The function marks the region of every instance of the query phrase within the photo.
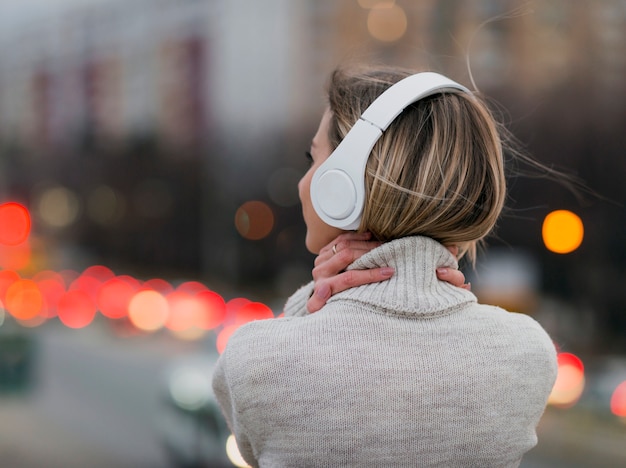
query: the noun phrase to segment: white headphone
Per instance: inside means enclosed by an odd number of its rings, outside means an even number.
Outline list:
[[[409,105],[421,99],[440,92],[456,92],[471,93],[468,89],[442,75],[431,72],[424,72],[409,76],[394,84],[379,96],[365,111],[331,155],[316,171],[313,176],[310,189],[313,207],[322,220],[329,225],[346,230],[355,230],[359,226],[365,200],[365,167],[373,146],[396,117]]]

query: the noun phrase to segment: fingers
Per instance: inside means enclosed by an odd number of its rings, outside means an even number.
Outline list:
[[[389,279],[394,273],[394,269],[390,267],[383,267],[369,270],[353,270],[347,271],[327,279],[316,284],[314,292],[307,303],[307,310],[311,313],[318,311],[323,307],[331,296],[350,288],[367,284],[383,281]]]
[[[340,235],[330,243],[321,249],[318,255],[315,259],[314,264],[316,267],[330,261],[340,266],[334,273],[337,273],[343,270],[352,262],[364,254],[381,245],[379,241],[371,241],[371,233],[361,233],[351,232]],[[337,262],[336,257],[340,258],[342,262]],[[351,253],[341,253],[347,250]]]
[[[465,282],[465,278],[464,274],[460,271],[452,268],[437,268],[436,271],[437,278],[442,281],[448,282],[454,286],[462,288],[467,290],[471,290],[471,284]]]

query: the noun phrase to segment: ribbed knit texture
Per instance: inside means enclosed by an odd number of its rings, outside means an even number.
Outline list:
[[[324,308],[315,314],[306,314],[306,301],[313,290],[311,284],[302,287],[286,303],[285,318],[253,322],[240,328],[231,338],[216,367],[213,383],[215,394],[244,457],[252,466],[273,467],[517,467],[524,453],[536,444],[535,430],[556,376],[556,357],[553,343],[537,322],[525,315],[510,313],[496,307],[477,304],[474,294],[435,279],[437,266],[456,266],[455,259],[438,243],[422,236],[390,241],[360,258],[350,268],[393,266],[396,271],[391,280],[348,290],[332,297]]]

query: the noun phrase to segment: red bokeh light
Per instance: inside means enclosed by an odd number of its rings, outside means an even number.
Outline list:
[[[31,229],[31,219],[27,208],[17,203],[9,202],[0,204],[0,243],[11,246],[20,244],[27,240]]]
[[[562,408],[568,408],[576,404],[581,396],[585,386],[584,366],[580,358],[573,354],[569,353],[558,353],[557,358],[558,370],[557,377],[548,400],[548,404]]]
[[[87,268],[83,271],[82,276],[92,277],[98,280],[102,283],[108,280],[113,278],[115,275],[113,271],[107,267],[100,265],[94,265]]]
[[[617,416],[626,418],[626,381],[624,381],[617,386],[612,395],[610,404],[612,413]]]
[[[581,372],[584,372],[584,366],[582,360],[577,356],[571,353],[564,352],[557,354],[557,361],[559,367],[568,365],[573,367],[577,369]]]
[[[176,290],[168,295],[167,298],[170,313],[165,327],[173,331],[184,331],[193,328],[203,329],[204,317],[206,315],[205,304],[194,295],[184,291]]]
[[[258,302],[250,302],[239,309],[236,315],[235,325],[242,325],[249,322],[257,320],[269,319],[274,317],[273,311],[266,305],[262,303]]]
[[[151,289],[164,295],[166,295],[174,291],[174,287],[167,281],[163,279],[155,278],[144,282],[142,287],[146,288]]]
[[[251,302],[250,300],[242,297],[237,297],[230,300],[226,302],[226,312],[225,325],[229,325],[235,323],[239,310],[244,306]]]
[[[127,276],[119,276],[111,279],[102,284],[99,290],[97,301],[98,308],[103,315],[112,319],[118,319],[127,316],[129,304],[135,293],[139,288],[139,283],[135,280],[130,282]]]
[[[202,329],[209,330],[215,328],[223,323],[226,316],[226,305],[222,296],[212,291],[207,290],[199,292],[196,297],[203,305],[204,313],[200,325]]]
[[[52,271],[41,271],[32,278],[37,284],[43,295],[45,306],[41,313],[44,318],[51,318],[57,315],[57,307],[60,299],[66,291],[65,284],[62,276],[59,274]]]
[[[58,303],[57,312],[58,317],[61,322],[68,327],[77,329],[86,327],[93,321],[96,313],[96,306],[90,298],[87,293],[81,290],[73,290],[66,293],[61,297]]]
[[[207,291],[208,289],[206,286],[199,282],[195,281],[188,281],[180,284],[176,289],[178,291],[185,292],[193,295],[198,293],[202,291]]]
[[[82,274],[72,282],[67,290],[73,291],[74,290],[81,290],[87,294],[94,304],[97,304],[99,292],[102,285],[102,281],[95,277],[83,274]]]

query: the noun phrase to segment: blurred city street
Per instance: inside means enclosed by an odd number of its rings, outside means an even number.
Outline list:
[[[15,468],[80,468],[84,467],[105,468],[162,468],[174,466],[168,457],[160,438],[164,407],[165,371],[173,362],[202,351],[205,345],[178,342],[165,335],[145,337],[120,338],[111,334],[110,330],[94,327],[76,332],[59,327],[50,327],[35,332],[38,346],[34,387],[27,393],[0,396],[0,456],[3,466]],[[577,409],[548,408],[538,430],[539,444],[523,459],[522,468],[608,468],[626,465],[626,424],[620,424],[617,419]]]
[[[0,457],[3,466],[12,467],[167,467],[168,463],[158,439],[158,420],[163,402],[158,399],[165,392],[164,373],[167,363],[177,352],[171,341],[152,338],[138,343],[116,339],[96,328],[76,333],[59,327],[36,333],[37,350],[33,388],[23,394],[0,396]]]

